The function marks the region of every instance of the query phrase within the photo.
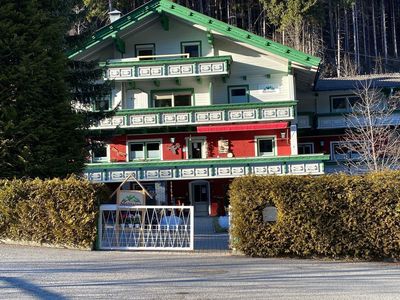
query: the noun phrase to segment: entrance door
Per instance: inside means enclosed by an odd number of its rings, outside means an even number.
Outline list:
[[[192,205],[194,205],[194,210],[195,216],[208,216],[209,214],[209,200],[210,196],[209,189],[209,182],[205,181],[196,181],[190,183],[191,201]]]
[[[188,159],[199,159],[206,158],[206,145],[205,138],[200,137],[196,137],[194,138],[188,139]]]

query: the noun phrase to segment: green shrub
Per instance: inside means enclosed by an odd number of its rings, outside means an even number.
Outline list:
[[[107,192],[104,186],[92,184],[87,181],[71,177],[66,179],[38,180],[0,180],[0,238],[20,241],[71,247],[92,248],[96,235],[96,227],[99,203],[104,201]]]
[[[365,259],[400,258],[400,171],[359,176],[352,176],[341,174],[316,177],[304,176],[265,177],[251,176],[238,178],[233,181],[229,191],[231,202],[233,246],[248,255],[265,257],[272,256],[294,256],[307,257],[312,256],[361,258]],[[262,211],[268,205],[274,205],[278,211],[278,218],[276,222],[264,222]]]

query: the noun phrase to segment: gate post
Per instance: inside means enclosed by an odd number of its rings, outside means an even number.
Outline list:
[[[194,250],[194,206],[190,206],[190,225],[191,229],[190,234],[190,250]]]

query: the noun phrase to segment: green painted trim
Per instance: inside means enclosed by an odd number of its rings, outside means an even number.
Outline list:
[[[251,102],[250,101],[250,92],[249,85],[228,85],[227,88],[228,103],[231,103],[231,100],[230,89],[233,88],[245,87],[246,89],[247,103]]]
[[[199,46],[199,57],[202,57],[202,52],[203,54],[202,47],[202,41],[200,40],[196,40],[192,41],[182,41],[180,42],[181,48],[181,52],[182,54],[185,53],[183,48],[185,45],[186,44],[196,44],[196,42]]]
[[[135,57],[138,57],[137,48],[137,46],[150,46],[150,45],[152,46],[154,51],[153,50],[154,54],[152,55],[156,55],[156,44],[154,43],[143,43],[145,44],[141,43],[143,44],[136,44],[134,45],[135,53]],[[100,65],[104,64],[105,67],[107,65],[107,61],[106,63],[102,63],[98,64]]]
[[[206,28],[217,32],[234,40],[246,43],[255,47],[261,49],[302,65],[310,67],[318,67],[321,61],[321,59],[291,48],[241,29],[192,10],[168,0],[153,0],[143,5],[109,25],[104,27],[99,30],[86,42],[82,48],[78,49],[74,49],[68,53],[68,57],[72,58],[85,50],[106,39],[114,32],[118,32],[136,24],[145,18],[152,15],[166,13],[188,22],[200,25]]]
[[[168,16],[164,13],[161,13],[160,22],[162,27],[165,31],[169,31],[169,20]]]
[[[191,58],[173,59],[144,60],[140,61],[120,62],[114,62],[110,61],[106,62],[100,62],[99,65],[101,67],[131,67],[138,66],[157,65],[161,65],[178,64],[193,63],[210,62],[221,61],[223,60],[229,63],[233,60],[231,56],[216,56],[214,57],[195,57]]]
[[[125,41],[121,39],[118,35],[116,33],[112,35],[113,42],[115,47],[117,51],[121,53],[121,55],[125,54],[126,50],[126,48]]]
[[[266,157],[234,158],[204,159],[173,160],[165,161],[150,161],[145,163],[141,162],[106,163],[92,163],[85,165],[87,166],[86,170],[99,170],[104,171],[104,169],[146,168],[152,168],[154,167],[159,168],[183,166],[185,167],[211,165],[215,166],[224,165],[252,164],[273,163],[291,163],[307,161],[307,162],[312,161],[326,161],[330,159],[330,155],[318,154],[309,154],[307,155],[284,156]]]
[[[292,63],[291,61],[288,61],[288,75],[292,75],[293,74]]]
[[[276,107],[296,106],[298,101],[283,101],[281,102],[276,102],[254,103],[225,104],[212,105],[202,106],[193,106],[162,108],[154,108],[154,107],[146,109],[136,109],[122,110],[116,111],[115,115],[141,114],[154,113],[163,113],[178,112],[201,111],[226,110],[233,109],[249,109],[253,108]],[[152,100],[153,95],[150,95],[149,101],[153,101]],[[150,92],[156,91],[155,89]],[[171,91],[170,89],[165,91]],[[182,90],[187,90],[186,88]]]
[[[154,99],[153,98],[154,94],[159,93],[166,93],[170,92],[171,93],[178,92],[182,92],[187,91],[191,92],[192,96],[192,101],[191,106],[185,106],[179,107],[181,106],[175,107],[176,106],[170,107],[169,107],[167,111],[169,112],[172,110],[170,109],[181,108],[186,108],[186,109],[195,105],[195,96],[194,89],[192,88],[184,88],[180,89],[171,89],[151,90],[150,92],[149,107],[152,107],[152,109],[158,109],[156,110],[162,109],[160,110],[165,110],[165,108],[164,107],[158,108],[154,107],[154,102],[153,104]],[[158,113],[162,112],[163,111],[158,111]],[[146,111],[148,110],[147,108]]]
[[[210,33],[212,32],[208,30],[207,33],[207,38],[208,44],[212,46],[213,48],[214,44],[214,37],[212,33]]]

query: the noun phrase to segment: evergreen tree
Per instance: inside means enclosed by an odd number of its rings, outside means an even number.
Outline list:
[[[83,121],[83,116],[75,112],[71,106],[69,90],[65,80],[68,72],[67,61],[64,52],[64,38],[68,28],[68,15],[71,3],[61,0],[3,0],[0,6],[0,29],[2,33],[0,40],[0,178],[9,177],[63,177],[71,173],[78,173],[82,171],[87,154],[84,149],[85,143],[85,133]]]

